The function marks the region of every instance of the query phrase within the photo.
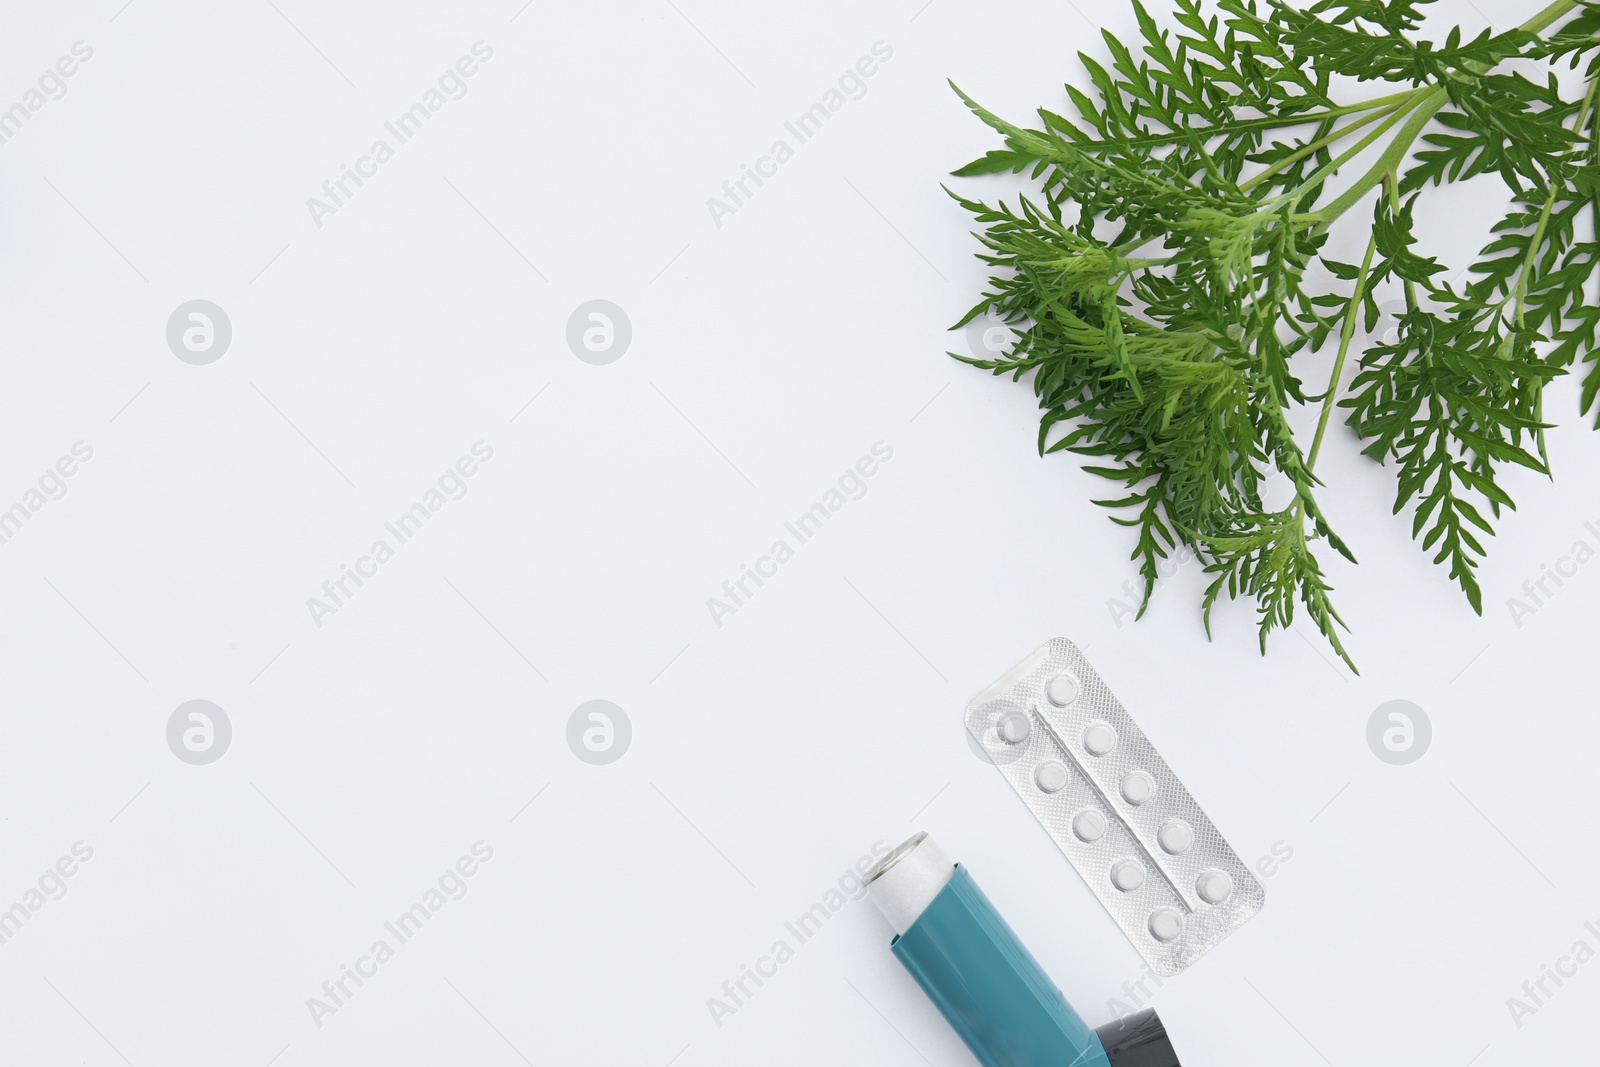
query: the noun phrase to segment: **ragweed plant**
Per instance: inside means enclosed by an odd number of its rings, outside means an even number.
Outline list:
[[[1600,253],[1593,232],[1600,197],[1599,4],[1558,0],[1513,30],[1421,40],[1423,0],[1322,0],[1301,11],[1280,0],[1217,0],[1209,18],[1199,0],[1173,0],[1176,30],[1165,30],[1134,0],[1141,39],[1137,53],[1107,32],[1110,66],[1081,54],[1093,91],[1067,86],[1075,118],[1040,109],[1037,127],[1015,126],[956,93],[1005,143],[954,174],[1028,173],[1038,192],[992,205],[951,193],[983,226],[981,259],[995,269],[989,289],[957,327],[988,314],[1014,326],[1016,346],[998,359],[955,358],[1017,379],[1030,371],[1043,413],[1038,449],[1090,457],[1084,468],[1120,487],[1100,503],[1138,534],[1132,554],[1144,579],[1143,614],[1167,552],[1188,544],[1211,576],[1201,607],[1207,630],[1219,595],[1256,601],[1261,646],[1301,608],[1348,663],[1319,550],[1354,558],[1317,503],[1315,463],[1336,405],[1371,457],[1397,470],[1396,514],[1411,506],[1413,533],[1482,614],[1476,570],[1501,509],[1515,508],[1499,481],[1508,463],[1546,474],[1544,385],[1584,363],[1583,412],[1596,405],[1598,308],[1588,292]],[[1416,249],[1414,206],[1431,188],[1493,174],[1505,184],[1511,209],[1484,229],[1486,245],[1458,283],[1447,265]],[[1372,332],[1383,290],[1404,294],[1395,337],[1356,351],[1351,381],[1341,382],[1361,323]],[[1294,371],[1294,356],[1337,345],[1327,387],[1309,393]],[[1323,254],[1335,225],[1371,229],[1359,265]],[[1309,448],[1294,435],[1285,414],[1295,405],[1321,405]],[[1294,492],[1286,507],[1264,505],[1263,483],[1281,474]],[[1571,70],[1582,90],[1563,96],[1556,73]]]

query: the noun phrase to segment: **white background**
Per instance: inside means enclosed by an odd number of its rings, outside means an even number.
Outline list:
[[[0,951],[0,1060],[71,1064],[964,1064],[971,1058],[887,950],[888,932],[868,903],[850,903],[719,1028],[706,1005],[872,847],[926,828],[962,860],[1092,1026],[1141,966],[1132,947],[961,727],[966,700],[1052,635],[1078,642],[1248,864],[1286,845],[1263,913],[1154,997],[1186,1065],[1523,1064],[1577,1060],[1591,1047],[1600,963],[1587,964],[1518,1029],[1505,1003],[1596,925],[1594,643],[1600,564],[1589,564],[1518,627],[1506,602],[1581,539],[1600,548],[1600,441],[1577,415],[1574,379],[1550,389],[1554,481],[1511,475],[1518,506],[1493,542],[1480,619],[1390,513],[1394,481],[1337,425],[1323,453],[1324,505],[1362,563],[1327,562],[1360,676],[1339,667],[1304,621],[1258,656],[1249,605],[1221,606],[1209,644],[1199,624],[1200,568],[1183,568],[1139,624],[1114,619],[1132,541],[1087,500],[1104,489],[1064,457],[1037,458],[1032,390],[948,359],[983,278],[965,216],[939,188],[947,172],[995,144],[944,84],[949,77],[1002,115],[1064,107],[1079,48],[1103,56],[1096,29],[1132,30],[1124,2],[743,5],[690,0],[584,5],[521,1],[316,5],[294,0],[8,3],[0,40],[0,108],[81,39],[94,55],[0,151],[0,508],[16,502],[79,439],[94,456],[0,551],[0,909],[81,839],[94,854]],[[319,629],[306,604],[479,439],[495,453],[452,502]],[[305,205],[478,40],[494,49],[467,87],[319,229]],[[314,1024],[307,1002],[480,839],[494,858],[335,1014]],[[879,440],[894,458],[720,629],[705,605]],[[720,228],[705,205],[880,40],[894,56]],[[1434,196],[1421,221],[1427,249],[1461,266],[1504,201],[1494,182]],[[1435,739],[1420,763],[1389,767],[1367,750],[1367,716],[1395,697],[1425,708]],[[191,367],[166,347],[167,316],[196,297],[224,307],[235,335],[223,359]],[[618,363],[591,367],[566,347],[568,315],[595,297],[626,309],[634,340]],[[225,708],[235,735],[220,762],[191,767],[167,748],[167,717],[191,698]],[[581,763],[565,742],[572,709],[601,697],[627,710],[632,747],[608,767]],[[1439,3],[1440,22],[1517,22],[1515,0]],[[960,186],[991,199],[1014,186],[992,178]],[[1327,355],[1304,361],[1309,389],[1325,380]]]

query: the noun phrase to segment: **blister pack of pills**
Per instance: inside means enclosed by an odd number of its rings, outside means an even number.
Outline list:
[[[965,716],[969,730],[1090,886],[1150,966],[1163,977],[1183,970],[1264,906],[1264,890],[1073,643],[1057,637],[971,701]]]

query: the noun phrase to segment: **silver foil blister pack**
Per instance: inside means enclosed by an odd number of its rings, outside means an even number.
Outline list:
[[[1057,637],[976,697],[967,707],[966,726],[1154,970],[1163,977],[1180,972],[1258,911],[1264,905],[1264,890],[1073,643]]]

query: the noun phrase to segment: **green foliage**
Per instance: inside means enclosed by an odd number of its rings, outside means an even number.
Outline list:
[[[1501,509],[1515,506],[1497,479],[1509,463],[1546,473],[1542,387],[1577,364],[1587,364],[1581,410],[1595,407],[1600,388],[1599,309],[1588,292],[1600,254],[1593,227],[1600,198],[1600,4],[1558,0],[1516,29],[1422,40],[1425,0],[1323,0],[1300,10],[1281,0],[1172,0],[1176,30],[1165,29],[1135,0],[1140,39],[1133,48],[1104,32],[1110,65],[1080,53],[1093,92],[1067,86],[1074,116],[1039,110],[1037,126],[1015,126],[955,92],[1004,142],[955,175],[1026,174],[1037,191],[994,205],[951,193],[982,225],[980,258],[994,270],[989,289],[959,324],[995,314],[1018,331],[1016,347],[998,359],[955,358],[1018,379],[1031,372],[1041,408],[1040,453],[1074,452],[1116,489],[1098,502],[1136,533],[1133,551],[1150,600],[1161,560],[1182,543],[1195,551],[1212,577],[1201,606],[1206,625],[1221,593],[1256,601],[1261,645],[1301,609],[1348,663],[1318,552],[1322,546],[1355,561],[1317,504],[1313,464],[1336,403],[1372,458],[1396,467],[1396,512],[1412,508],[1413,533],[1482,613],[1476,570]],[[1491,229],[1464,285],[1450,283],[1451,268],[1415,248],[1413,209],[1431,188],[1492,173],[1505,184],[1512,207]],[[1404,294],[1397,339],[1355,353],[1356,371],[1342,400],[1339,381],[1359,323],[1372,330],[1382,292]],[[1323,256],[1330,228],[1359,218],[1370,207],[1370,247],[1359,267]],[[1296,355],[1338,343],[1328,388],[1309,396],[1292,369]],[[1308,451],[1300,447],[1285,412],[1320,403],[1321,421]],[[1333,80],[1388,83],[1387,94],[1341,104]],[[1565,98],[1556,73],[1585,64],[1583,96]],[[1287,506],[1268,508],[1262,487],[1279,477],[1293,490]],[[1354,159],[1378,161],[1347,177]],[[1328,275],[1343,289],[1321,291]]]

